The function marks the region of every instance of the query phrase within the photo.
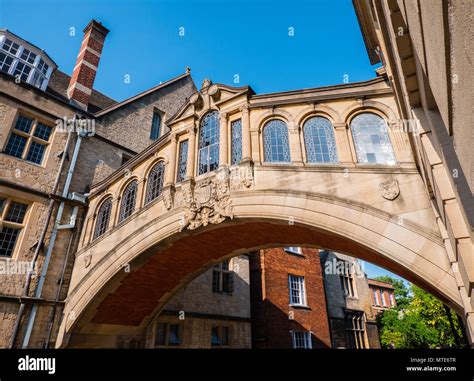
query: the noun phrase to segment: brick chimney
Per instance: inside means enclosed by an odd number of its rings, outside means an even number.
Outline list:
[[[95,78],[99,63],[104,42],[109,30],[96,20],[91,20],[85,28],[83,40],[70,81],[67,91],[67,95],[71,103],[75,104],[85,110],[87,109],[92,91]]]

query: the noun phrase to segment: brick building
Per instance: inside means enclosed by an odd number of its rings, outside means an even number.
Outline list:
[[[368,284],[370,292],[370,296],[373,310],[374,310],[375,314],[379,314],[385,310],[391,308],[396,307],[396,300],[394,292],[394,287],[389,283],[378,280],[372,279],[368,279]]]
[[[250,256],[250,266],[252,321],[252,348],[330,348],[331,343],[322,275],[318,250],[309,248],[290,247],[261,250]]]
[[[342,254],[329,251],[321,251],[321,266],[323,270],[326,295],[328,316],[332,337],[332,347],[337,348],[354,348],[358,349],[369,348],[381,348],[374,314],[372,307],[371,298],[367,278],[359,263],[355,258]]]

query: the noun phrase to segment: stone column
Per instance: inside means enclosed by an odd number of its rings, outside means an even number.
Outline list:
[[[196,137],[196,133],[197,129],[195,126],[191,126],[187,129],[188,135],[188,148],[187,159],[186,174],[186,178],[193,178],[195,173],[195,165]],[[198,123],[198,121],[195,122]]]
[[[245,104],[241,107],[242,117],[242,161],[247,161],[251,160],[251,148],[250,125],[250,118],[249,105]]]
[[[166,167],[165,186],[173,185],[175,181],[176,169],[177,144],[177,137],[175,133],[171,133],[170,137],[169,158],[168,164]]]
[[[220,121],[220,130],[219,153],[219,167],[228,165],[228,154],[229,148],[228,150],[229,145],[228,138],[228,117],[226,112],[222,112],[219,119]]]
[[[289,126],[289,136],[290,154],[290,158],[292,163],[297,164],[301,164],[303,163],[302,156],[302,150],[300,142],[300,136],[299,127]]]
[[[348,134],[347,127],[345,123],[334,123],[335,134],[335,138],[337,147],[338,160],[341,165],[353,165],[356,160],[355,153],[352,152]]]

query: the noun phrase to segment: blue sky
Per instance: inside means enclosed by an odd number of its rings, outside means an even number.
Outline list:
[[[110,30],[106,41],[95,85],[97,89],[119,101],[184,72],[186,66],[191,67],[194,80],[199,88],[205,76],[217,82],[233,85],[250,85],[258,93],[262,93],[321,86],[342,83],[346,77],[349,82],[366,80],[375,77],[374,68],[370,65],[351,0],[231,0],[146,1],[102,0],[39,1],[35,0],[0,0],[0,26],[5,27],[47,51],[63,71],[71,73],[82,39],[82,30],[92,17],[100,21]],[[123,79],[126,74],[130,74],[131,84],[125,84]],[[76,36],[70,36],[70,28],[75,28]],[[239,75],[240,83],[234,84],[235,75]],[[289,28],[294,28],[294,36],[289,36]],[[180,27],[184,27],[184,36],[179,35]]]
[[[375,77],[374,67],[370,65],[351,0],[231,0],[146,1],[140,0],[80,0],[59,1],[43,0],[0,0],[0,26],[8,29],[43,49],[56,61],[62,71],[71,74],[83,35],[82,30],[93,17],[102,22],[110,31],[105,44],[95,84],[97,89],[120,101],[183,73],[187,66],[191,67],[193,77],[198,87],[207,76],[215,82],[238,86],[249,85],[258,93],[264,93],[367,80]],[[386,271],[366,262],[365,269],[369,277],[387,274]],[[124,80],[125,74],[131,76],[129,85]],[[75,28],[75,36],[71,36],[71,28]],[[241,82],[235,84],[236,74]]]

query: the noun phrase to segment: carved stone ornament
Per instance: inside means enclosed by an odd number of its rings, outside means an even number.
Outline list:
[[[216,178],[196,184],[194,188],[194,194],[188,203],[189,198],[185,197],[186,202],[184,215],[180,231],[185,229],[192,230],[196,229],[202,226],[206,226],[209,224],[219,224],[228,218],[233,219],[231,201],[229,200],[230,194],[229,181],[228,176],[221,178]]]
[[[90,255],[87,255],[83,257],[84,263],[84,267],[87,268],[89,267],[91,263],[92,255],[88,254]]]
[[[162,192],[163,197],[163,201],[166,209],[169,210],[173,207],[173,190],[169,186],[165,188],[164,188]]]
[[[379,188],[382,193],[383,198],[391,201],[396,199],[399,196],[400,192],[398,181],[393,179],[380,183]]]
[[[231,173],[231,190],[237,190],[245,188],[249,188],[253,185],[255,180],[254,177],[253,163],[249,161],[245,163],[240,164],[236,167],[232,168]]]
[[[7,113],[7,106],[4,104],[0,104],[0,121],[4,121]]]

